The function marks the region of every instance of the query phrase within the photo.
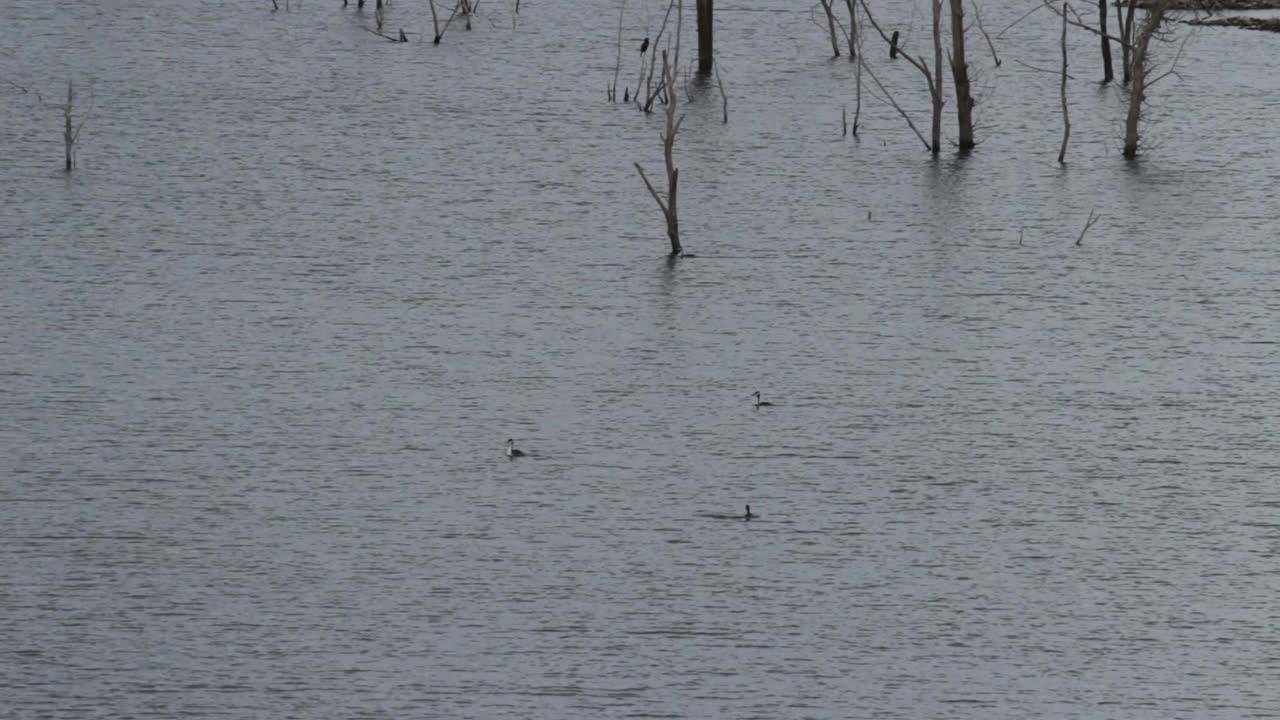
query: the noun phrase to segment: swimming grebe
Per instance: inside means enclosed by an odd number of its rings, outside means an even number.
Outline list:
[[[746,512],[743,518],[744,521],[748,521],[757,516],[752,514],[749,505],[746,505]]]
[[[760,407],[764,406],[769,407],[773,406],[773,403],[765,401],[761,401],[760,397],[760,393],[761,392],[757,391],[752,394],[755,399],[755,407]]]
[[[506,446],[506,455],[510,458],[522,457],[526,455],[524,452],[514,447],[514,439],[508,439]]]

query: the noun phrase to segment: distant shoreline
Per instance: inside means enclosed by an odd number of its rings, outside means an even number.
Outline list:
[[[1186,21],[1189,25],[1237,27],[1254,30],[1274,32],[1280,32],[1280,18],[1267,18],[1231,16],[1227,17],[1214,17]]]
[[[1220,11],[1280,10],[1280,0],[1172,0],[1169,5],[1169,10],[1190,11],[1201,10]],[[1144,8],[1152,4],[1152,0],[1140,0],[1138,6]],[[1124,0],[1119,0],[1118,5],[1125,5]]]

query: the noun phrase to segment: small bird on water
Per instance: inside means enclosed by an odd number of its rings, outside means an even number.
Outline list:
[[[527,454],[522,451],[515,448],[513,439],[507,439],[505,454],[510,458],[522,457]]]
[[[755,408],[764,407],[772,407],[774,404],[770,402],[761,400],[760,391],[755,391],[752,396],[755,398]]]
[[[650,40],[647,36],[642,42],[640,49],[640,53],[643,54],[646,52],[650,44]]]

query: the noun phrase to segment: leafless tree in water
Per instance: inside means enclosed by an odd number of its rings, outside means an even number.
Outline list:
[[[924,76],[930,93],[932,109],[931,141],[926,143],[934,155],[941,152],[941,122],[944,103],[942,88],[942,69],[941,22],[942,0],[929,0],[932,7],[932,34],[934,54],[934,61],[932,69],[925,58],[915,56],[901,48],[879,25],[864,0],[860,0],[864,13],[874,29],[890,47],[891,51],[900,54]],[[886,92],[883,85],[873,73],[869,73],[882,92]],[[899,106],[898,111],[906,116]],[[864,64],[864,69],[871,70]]]
[[[676,38],[673,56],[669,61],[666,50],[662,51],[663,67],[663,84],[669,89],[667,96],[665,128],[662,137],[665,163],[668,183],[666,201],[657,191],[638,162],[635,166],[645,185],[663,213],[667,226],[667,232],[670,243],[670,257],[675,258],[681,256],[683,252],[679,231],[677,207],[677,196],[679,171],[674,164],[673,155],[674,141],[685,116],[676,117],[679,93],[675,91],[677,66],[679,66],[679,58],[683,0],[679,0],[677,10]]]

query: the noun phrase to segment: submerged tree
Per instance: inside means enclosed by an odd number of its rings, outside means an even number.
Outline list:
[[[1104,67],[1104,76],[1103,83],[1109,83],[1114,79],[1110,37],[1106,34],[1107,24],[1107,6],[1108,0],[1098,0],[1099,10],[1099,27],[1102,31],[1101,36],[1101,50]]]
[[[860,48],[857,45],[859,37],[859,26],[856,14],[856,0],[846,0],[847,9],[850,19],[850,25],[847,38],[848,42],[850,60],[854,60],[860,52]]]
[[[1148,4],[1146,10],[1147,14],[1137,34],[1132,53],[1132,83],[1125,125],[1124,157],[1132,159],[1137,156],[1139,148],[1139,129],[1142,107],[1151,86],[1165,75],[1149,79],[1150,70],[1149,53],[1151,40],[1161,28],[1170,5],[1169,0],[1156,0]]]
[[[1131,50],[1132,46],[1134,17],[1137,4],[1137,0],[1128,0],[1124,13],[1121,12],[1120,1],[1118,0],[1116,16],[1119,33],[1118,41],[1122,50],[1122,82],[1126,84],[1131,81],[1132,57]]]
[[[713,0],[696,0],[696,10],[698,45],[698,74],[705,75],[712,73],[714,63],[713,46]]]
[[[674,165],[673,152],[675,138],[684,117],[676,118],[677,100],[679,94],[676,90],[676,71],[679,61],[683,0],[679,0],[677,11],[677,21],[674,57],[669,60],[666,49],[662,51],[662,83],[667,89],[666,119],[664,132],[661,136],[668,182],[667,195],[665,202],[648,178],[638,162],[634,164],[643,181],[662,212],[667,225],[667,232],[671,247],[670,256],[674,258],[684,254],[680,239],[677,208],[678,170]]]
[[[941,123],[944,101],[942,89],[942,66],[941,22],[942,0],[929,0],[932,7],[932,29],[934,53],[934,64],[932,70],[924,57],[916,57],[899,47],[896,42],[898,35],[897,31],[891,39],[879,25],[866,4],[866,0],[860,0],[868,21],[891,49],[891,55],[900,54],[911,64],[924,75],[930,93],[932,108],[931,142],[926,143],[934,155],[940,154],[941,145]],[[877,86],[883,89],[874,73],[870,73]]]
[[[958,137],[959,148],[963,151],[971,149],[975,146],[972,113],[974,102],[972,95],[965,50],[965,38],[963,0],[950,0],[953,48],[950,59],[957,103]]]
[[[616,102],[616,89],[622,58],[622,35],[623,23],[625,14],[626,0],[623,0],[620,6],[617,36],[617,55],[613,79],[608,89],[608,99],[612,102]]]
[[[1061,46],[1062,66],[1061,74],[1060,95],[1063,118],[1063,137],[1058,158],[1060,164],[1065,164],[1065,155],[1070,135],[1070,122],[1066,91],[1067,89],[1068,69],[1067,33],[1069,5],[1064,0],[1063,7],[1060,41]]]
[[[457,0],[452,11],[446,21],[443,28],[440,26],[434,0],[429,0],[429,5],[432,17],[434,32],[433,44],[439,45],[442,39],[444,34],[454,19],[460,12],[467,17],[467,29],[470,30],[470,17],[473,7],[467,0]]]
[[[1126,76],[1132,79],[1125,122],[1124,157],[1132,159],[1138,155],[1140,138],[1139,131],[1143,106],[1151,88],[1160,80],[1177,72],[1173,67],[1156,77],[1152,77],[1152,65],[1150,60],[1151,40],[1163,37],[1168,12],[1174,5],[1174,0],[1148,0],[1144,6],[1146,15],[1135,34],[1132,25],[1132,15],[1122,23],[1122,32],[1132,33],[1130,38],[1110,38],[1120,43],[1126,54],[1125,69]],[[1051,4],[1051,0],[1042,0],[1044,6],[1061,15],[1066,22],[1107,38],[1107,34],[1082,21],[1077,14],[1064,3],[1064,8],[1060,11]],[[1171,65],[1175,67],[1181,54],[1180,48]],[[1132,13],[1135,3],[1131,1],[1127,9]]]
[[[864,60],[862,54],[862,46],[861,27],[857,19],[856,0],[846,0],[850,17],[850,26],[848,36],[849,53],[850,59],[857,62],[855,70],[855,106],[852,133],[856,138],[859,129],[863,90],[862,85],[862,72],[864,68]]]
[[[77,125],[73,120],[74,110],[74,88],[72,79],[68,79],[67,88],[67,99],[62,108],[64,115],[64,129],[63,134],[65,154],[65,172],[71,172],[75,166],[74,148],[80,133],[92,110],[92,94],[90,107]]]
[[[834,57],[840,57],[840,52],[836,28],[836,21],[834,17],[833,6],[834,0],[820,0],[820,2],[825,14],[827,22],[829,35]]]

